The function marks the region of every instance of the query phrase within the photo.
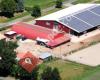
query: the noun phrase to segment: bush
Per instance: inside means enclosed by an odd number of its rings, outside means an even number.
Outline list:
[[[41,15],[41,11],[40,6],[37,5],[33,7],[32,11],[31,16],[36,17],[42,16]]]
[[[62,0],[57,0],[56,2],[56,6],[54,7],[58,8],[62,8]]]

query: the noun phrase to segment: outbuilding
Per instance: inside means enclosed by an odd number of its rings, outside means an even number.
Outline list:
[[[28,52],[26,53],[19,53],[17,54],[17,58],[16,58],[20,66],[30,73],[34,70],[33,69],[37,67],[37,66],[40,62],[39,58],[33,55],[32,53]]]
[[[52,58],[52,54],[48,52],[44,52],[40,54],[39,57],[41,60],[46,61],[50,61]]]

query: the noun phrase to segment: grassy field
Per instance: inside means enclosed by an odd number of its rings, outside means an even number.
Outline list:
[[[51,4],[55,2],[54,0],[25,0],[24,3],[26,7],[31,7],[35,5],[45,6],[46,5]]]
[[[94,2],[96,3],[100,3],[100,0],[96,1]]]
[[[40,66],[40,71],[44,69],[46,67],[44,66],[49,66],[53,68],[55,67],[58,68],[61,78],[61,80],[81,80],[85,77],[92,74],[93,73],[98,70],[98,67],[96,68],[83,65],[71,62],[67,61],[60,60],[56,60],[54,61],[50,61],[52,62],[45,63]]]
[[[54,5],[56,0],[24,0],[25,7],[33,7],[35,5],[40,5],[41,8],[46,8]],[[61,0],[64,1],[69,1],[67,0]]]
[[[73,4],[84,3],[90,2],[94,0],[78,0],[74,2],[73,3]]]
[[[22,13],[17,13],[16,12],[15,17],[9,18],[4,17],[0,17],[0,23],[3,23],[14,20],[18,18],[23,17],[29,15],[29,13],[28,12],[24,12]]]
[[[98,70],[98,71],[93,73],[93,74],[90,75],[85,78],[81,79],[84,80],[100,80],[100,70]]]

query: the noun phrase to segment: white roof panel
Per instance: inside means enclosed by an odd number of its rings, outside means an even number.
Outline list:
[[[62,17],[72,14],[76,13],[77,12],[82,11],[93,6],[93,7],[98,4],[78,4],[73,6],[72,6],[61,10],[51,14],[47,15],[43,17],[38,18],[35,20],[57,20]]]

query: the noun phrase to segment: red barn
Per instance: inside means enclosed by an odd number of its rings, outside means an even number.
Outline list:
[[[36,25],[32,25],[25,23],[18,23],[12,26],[12,31],[14,31],[18,34],[20,34],[27,38],[32,39],[39,41],[40,42],[38,43],[43,42],[43,44],[47,45],[49,47],[53,47],[68,41],[70,40],[69,34],[66,34],[62,32],[58,32],[54,31],[51,29],[46,28],[42,26]]]
[[[55,29],[59,31],[60,29],[60,31],[62,30],[66,32],[67,33],[73,34],[76,35],[80,35],[84,33],[85,32],[89,32],[87,31],[95,30],[93,29],[100,25],[100,5],[98,4],[78,4],[73,6],[72,6],[68,8],[66,8],[62,10],[56,12],[45,16],[43,17],[39,17],[41,18],[36,19],[36,25],[38,25],[46,27],[51,29]]]

